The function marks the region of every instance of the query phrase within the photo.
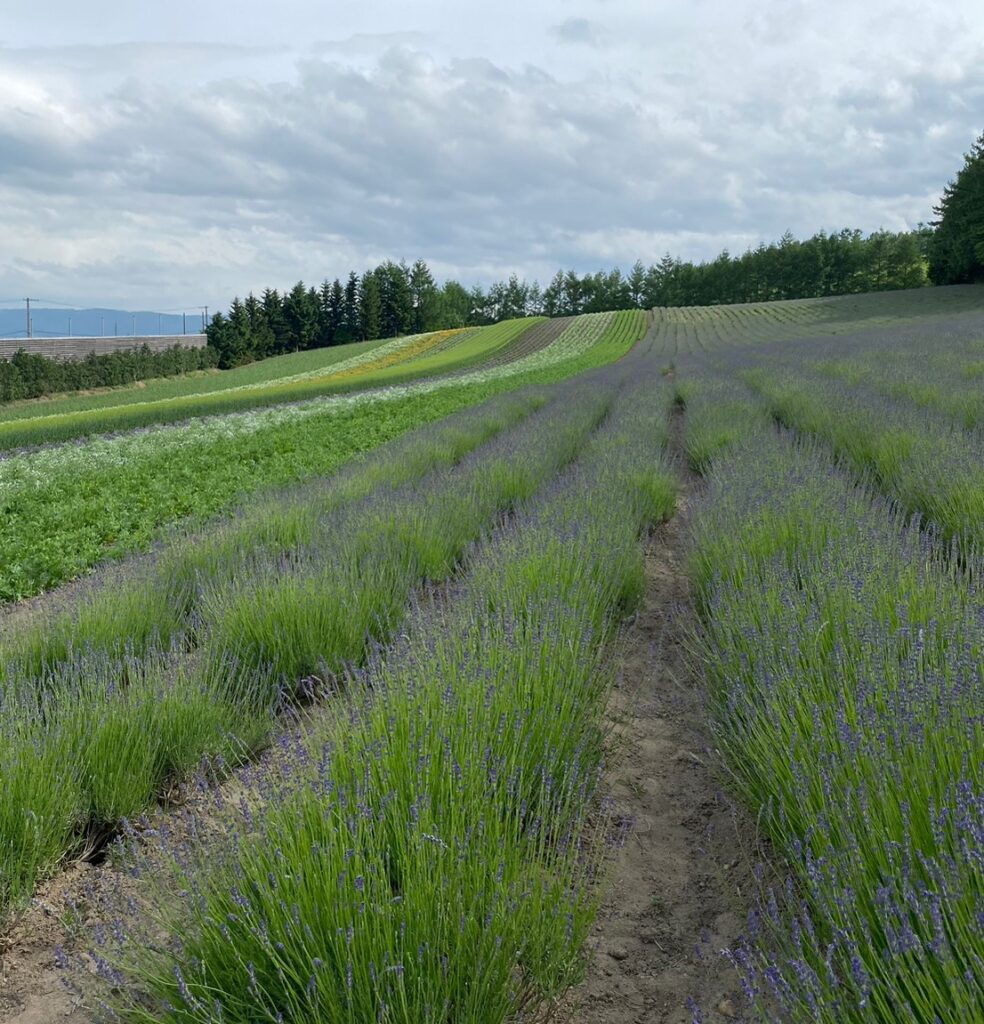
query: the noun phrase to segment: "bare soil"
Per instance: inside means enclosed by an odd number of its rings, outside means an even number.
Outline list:
[[[753,865],[759,860],[754,825],[724,794],[699,693],[699,671],[686,647],[694,612],[684,566],[687,519],[695,483],[690,477],[674,518],[652,536],[646,554],[647,586],[643,604],[625,632],[622,674],[610,708],[612,735],[607,781],[620,813],[635,823],[623,848],[615,856],[608,892],[594,930],[587,978],[566,1001],[562,1018],[578,1024],[681,1024],[743,1020],[739,980],[722,950],[736,945],[757,890]]]
[[[82,925],[90,891],[107,882],[102,868],[80,862],[63,872],[39,891],[31,906],[0,939],[0,1022],[6,1024],[91,1024],[91,1016],[79,1008],[64,982],[63,973],[56,965],[55,948],[70,946],[70,922],[77,914]]]

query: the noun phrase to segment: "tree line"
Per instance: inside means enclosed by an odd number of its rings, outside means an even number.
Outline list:
[[[485,325],[512,318],[537,315],[562,316],[622,309],[715,304],[826,296],[876,290],[919,287],[927,283],[926,260],[932,229],[920,227],[917,231],[897,233],[880,231],[865,235],[851,228],[829,234],[823,231],[802,242],[787,234],[776,242],[735,256],[726,251],[710,262],[692,263],[668,255],[648,267],[638,260],[629,273],[616,269],[584,274],[559,271],[545,288],[514,275],[485,289],[477,285],[469,289],[453,279],[438,285],[426,262],[385,262],[371,270],[311,287],[300,282],[283,294],[274,289],[234,300],[227,314],[217,313],[207,328],[209,346],[215,349],[220,367],[229,367],[278,354],[350,342],[458,327]]]
[[[173,376],[216,366],[217,353],[208,347],[190,348],[177,344],[165,350],[153,351],[146,344],[135,349],[101,354],[91,353],[80,360],[59,359],[19,350],[9,359],[0,359],[0,403],[41,397],[89,388],[122,386],[146,379]]]

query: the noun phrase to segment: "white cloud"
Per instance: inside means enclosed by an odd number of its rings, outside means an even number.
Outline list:
[[[261,34],[249,9],[217,46],[181,36],[183,0],[161,10],[161,28],[137,44],[112,36],[104,47],[87,42],[74,8],[65,8],[65,36],[52,18],[50,47],[7,45],[0,60],[0,294],[42,294],[65,301],[158,306],[225,304],[233,293],[359,270],[381,259],[425,256],[439,272],[471,282],[516,271],[548,278],[558,266],[584,269],[656,259],[666,250],[699,259],[779,236],[849,226],[901,228],[927,218],[938,192],[984,124],[984,15],[959,1],[950,20],[934,11],[887,17],[892,5],[808,4],[737,5],[707,0],[692,5],[572,1],[549,12],[506,0],[500,17],[479,21],[464,8],[424,0],[413,23],[394,5],[384,28],[358,12],[326,26],[313,7],[303,33],[280,24]],[[15,1],[8,40],[25,43]],[[301,18],[304,0],[287,0],[283,13]],[[139,32],[132,11],[118,32]]]

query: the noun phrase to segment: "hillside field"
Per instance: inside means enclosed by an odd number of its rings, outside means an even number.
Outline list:
[[[467,1024],[774,1021],[831,1024],[964,1024],[984,1018],[984,285],[794,301],[536,318],[318,350],[126,388],[0,407],[0,1023]]]

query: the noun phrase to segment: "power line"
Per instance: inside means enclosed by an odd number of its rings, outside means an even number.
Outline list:
[[[174,314],[200,312],[204,307],[200,304],[193,303],[180,307],[158,308],[135,310],[120,310],[132,315],[143,316],[141,315]],[[31,303],[42,303],[46,306],[54,306],[78,311],[95,310],[106,308],[119,309],[120,307],[113,306],[81,305],[77,303],[67,303],[49,299],[31,297]],[[7,299],[0,299],[0,306],[11,305],[19,305],[25,302],[24,296]]]

